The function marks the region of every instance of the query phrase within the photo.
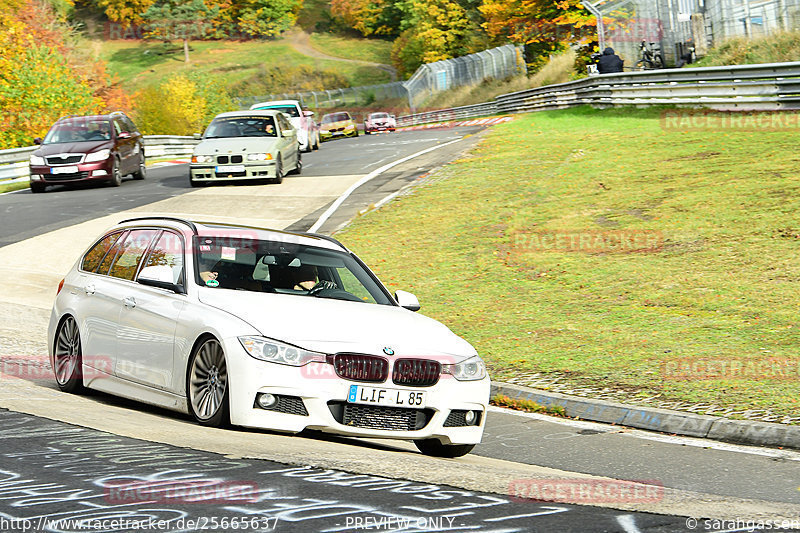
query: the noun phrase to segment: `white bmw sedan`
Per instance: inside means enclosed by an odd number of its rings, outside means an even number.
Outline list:
[[[234,425],[294,433],[309,429],[351,436],[413,440],[422,453],[453,458],[469,453],[482,438],[490,386],[485,366],[473,347],[437,321],[417,314],[419,303],[413,295],[399,290],[393,297],[361,260],[332,237],[220,224],[201,223],[163,217],[126,220],[99,237],[60,283],[48,328],[50,357],[58,387],[69,393],[87,387],[191,414],[200,424],[214,426]]]

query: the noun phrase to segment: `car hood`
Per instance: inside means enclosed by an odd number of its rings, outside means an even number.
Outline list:
[[[250,153],[267,152],[273,149],[277,145],[278,137],[231,137],[227,138],[218,138],[202,140],[194,149],[194,155],[215,155],[221,153]]]
[[[323,129],[332,129],[345,127],[349,125],[353,125],[356,123],[352,120],[344,120],[346,121],[341,121],[322,124],[320,127]]]
[[[250,324],[267,337],[289,343],[309,350],[327,353],[349,352],[382,354],[385,348],[391,348],[395,356],[429,357],[458,362],[477,353],[470,344],[453,333],[445,326],[435,320],[400,307],[337,300],[304,296],[236,291],[201,287],[200,298],[201,302],[233,314]]]
[[[86,141],[66,143],[58,143],[43,145],[33,152],[36,156],[50,156],[63,153],[79,153],[81,154],[93,152],[106,148],[113,148],[113,143],[107,140],[100,140],[96,141]]]

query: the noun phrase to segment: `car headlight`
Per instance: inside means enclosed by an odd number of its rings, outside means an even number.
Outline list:
[[[96,152],[90,153],[85,156],[84,162],[88,163],[91,162],[96,162],[103,161],[108,159],[110,155],[110,149],[105,149]]]
[[[36,166],[40,166],[45,165],[45,163],[44,158],[39,156],[31,155],[30,158],[30,164]]]
[[[325,134],[329,133],[329,130],[324,128],[320,128],[319,133],[321,134]]]
[[[272,160],[272,155],[269,153],[252,153],[247,155],[247,160],[250,161],[259,161]]]
[[[257,359],[270,362],[294,366],[303,366],[312,362],[326,362],[326,355],[324,354],[309,351],[263,337],[253,336],[239,337],[240,342],[249,355]]]
[[[480,380],[486,377],[486,368],[484,363],[479,356],[474,356],[466,360],[456,364],[446,364],[442,365],[442,373],[451,375],[456,379],[460,381],[467,381]]]
[[[355,128],[355,125],[354,124],[350,124],[346,126],[345,129],[347,129],[347,130]]]
[[[210,163],[214,160],[212,156],[204,155],[196,155],[192,157],[191,162],[194,163]]]

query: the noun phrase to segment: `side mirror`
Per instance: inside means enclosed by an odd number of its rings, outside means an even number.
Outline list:
[[[201,140],[202,136],[202,134],[198,133],[194,133],[193,136],[194,139],[197,140]]]
[[[177,284],[173,282],[173,271],[171,267],[164,265],[144,267],[137,277],[137,282],[144,285],[165,289],[180,294],[185,293],[185,288],[181,285]]]
[[[120,132],[117,137],[120,139],[127,139],[131,138],[131,134],[127,132]]]
[[[314,116],[314,112],[309,110],[305,110],[304,109],[303,114],[305,117],[312,117]]]
[[[42,138],[38,137],[37,137],[33,139],[34,144],[37,145],[41,145],[43,141]]]
[[[417,298],[414,294],[405,291],[399,290],[395,292],[395,298],[398,304],[402,307],[414,312],[419,311],[421,307]]]
[[[282,133],[282,137],[289,138],[290,138],[293,136],[294,130],[290,130],[292,129],[288,130],[283,130]]]

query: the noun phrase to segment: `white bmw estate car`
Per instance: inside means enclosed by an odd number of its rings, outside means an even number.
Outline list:
[[[482,438],[490,387],[485,366],[473,347],[437,321],[417,314],[419,303],[413,295],[399,290],[393,296],[355,254],[331,237],[160,217],[125,220],[104,234],[81,257],[59,285],[48,329],[51,364],[60,390],[77,393],[85,387],[192,414],[200,424],[214,426],[234,425],[293,433],[308,429],[351,436],[413,440],[422,453],[453,458],[469,453]]]

